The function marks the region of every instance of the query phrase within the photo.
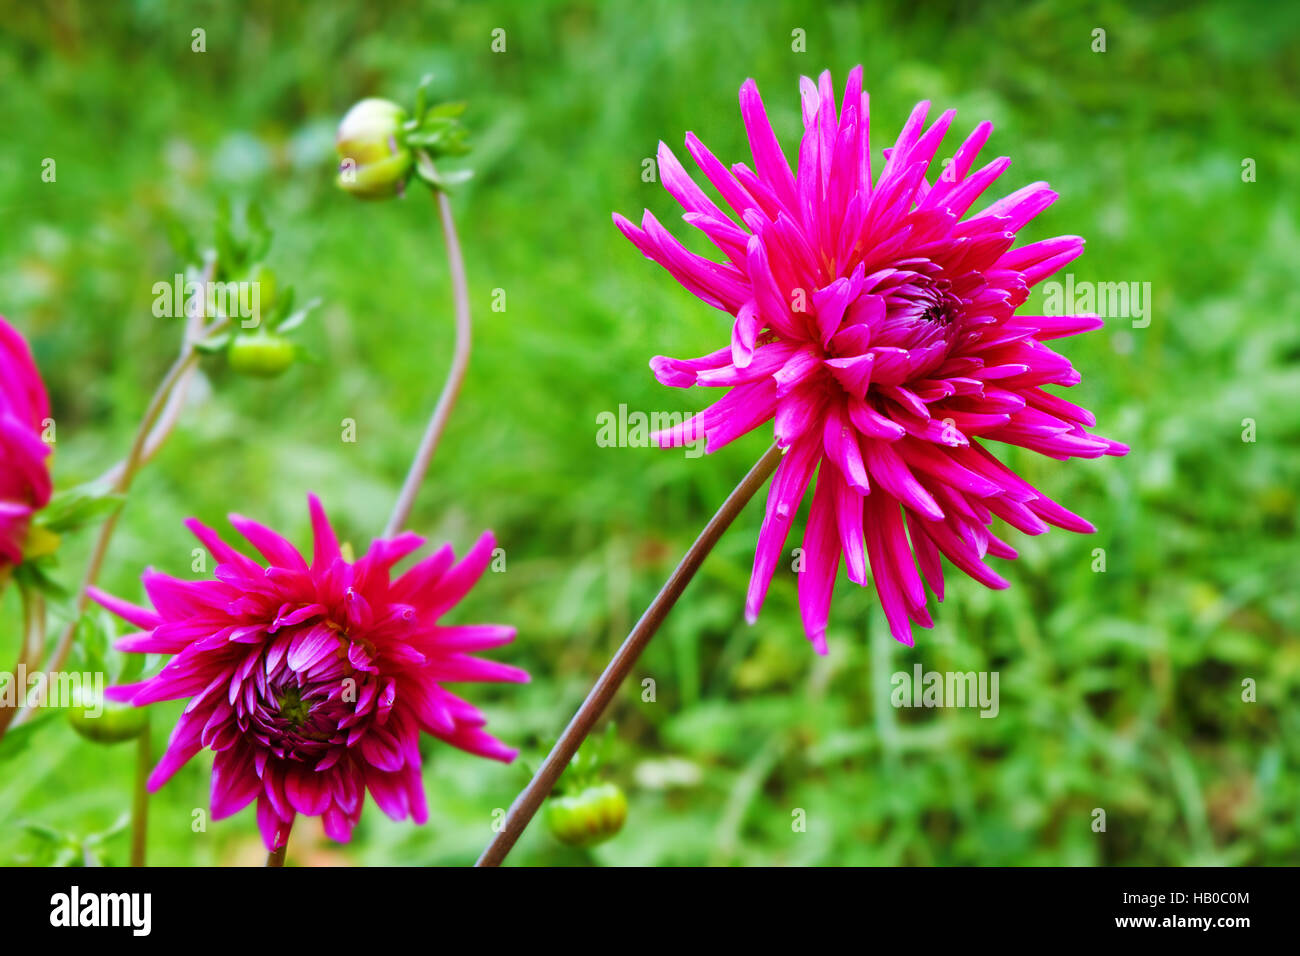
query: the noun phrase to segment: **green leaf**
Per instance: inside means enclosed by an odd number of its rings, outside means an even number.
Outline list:
[[[288,333],[300,327],[308,317],[321,303],[320,297],[308,301],[304,306],[287,317],[276,326],[276,330],[281,333]]]
[[[257,262],[266,256],[272,241],[273,233],[267,223],[260,204],[254,202],[249,205],[246,214],[246,218],[248,230],[248,243],[245,252],[245,261]]]
[[[30,743],[34,733],[48,722],[63,712],[59,708],[42,707],[28,711],[23,723],[11,726],[0,741],[0,766],[20,755]],[[16,693],[25,693],[27,688],[13,688]],[[6,680],[13,680],[15,677],[9,676]]]
[[[125,499],[123,495],[112,491],[108,486],[89,483],[55,493],[47,507],[37,516],[36,523],[54,533],[64,533],[81,529],[104,520],[119,508]]]
[[[14,572],[14,579],[25,586],[36,590],[56,601],[64,601],[70,597],[70,592],[52,576],[52,568],[57,564],[53,556],[44,556],[31,560],[25,560]]]
[[[433,82],[434,77],[432,73],[426,73],[422,77],[416,92],[416,102],[414,116],[418,119],[422,118],[426,111],[428,92]]]
[[[436,118],[440,117],[451,118],[455,118],[459,117],[465,113],[468,105],[466,101],[455,101],[440,104],[429,109],[425,114],[426,118]]]
[[[203,354],[218,354],[224,351],[228,345],[232,337],[232,333],[228,332],[214,334],[205,339],[195,343],[195,349]]]

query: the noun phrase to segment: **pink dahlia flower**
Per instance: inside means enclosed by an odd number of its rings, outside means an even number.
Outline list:
[[[990,441],[1018,445],[1057,459],[1125,454],[1126,446],[1088,433],[1094,416],[1043,387],[1076,385],[1081,375],[1042,342],[1101,327],[1097,318],[1016,315],[1032,287],[1083,252],[1083,239],[1067,235],[1014,248],[1016,232],[1057,198],[1046,183],[1033,183],[966,217],[967,212],[1010,162],[1004,157],[971,171],[992,124],[979,124],[932,183],[925,177],[954,114],[950,109],[926,129],[928,102],[917,104],[879,170],[874,168],[860,66],[851,72],[838,114],[829,72],[801,82],[804,133],[795,173],[782,153],[752,79],[740,88],[740,105],[755,164],[726,167],[690,133],[686,148],[735,216],[712,201],[661,142],[657,160],[664,185],[725,259],[718,263],[690,251],[646,211],[640,228],[615,214],[620,231],[696,296],[733,317],[730,346],[689,361],[657,356],[650,366],[664,385],[731,388],[723,398],[681,426],[656,434],[661,447],[703,439],[711,452],[771,420],[784,456],[773,478],[748,593],[747,618],[756,618],[798,507],[815,472],[818,476],[803,541],[805,565],[798,586],[803,625],[816,650],[825,653],[825,627],[841,554],[850,580],[865,586],[871,574],[894,637],[910,646],[912,622],[931,627],[924,583],[943,600],[942,554],[959,569],[993,589],[1008,583],[982,562],[987,553],[1010,560],[1017,552],[989,531],[993,516],[1030,535],[1053,525],[1081,533],[1096,530],[1002,465],[985,446]]]
[[[47,460],[51,449],[42,439],[44,424],[50,415],[48,397],[28,345],[19,333],[0,316],[0,568],[20,563],[31,517],[48,503],[52,490]]]
[[[392,819],[427,820],[419,744],[421,730],[471,753],[507,762],[517,754],[484,731],[485,716],[442,685],[470,681],[528,681],[523,670],[470,656],[474,652],[510,643],[515,629],[496,625],[442,625],[438,620],[467,594],[488,567],[495,541],[487,531],[458,564],[448,544],[392,580],[392,566],[424,545],[424,539],[410,532],[375,542],[359,561],[345,559],[318,499],[309,497],[315,542],[310,564],[289,542],[263,525],[232,514],[231,523],[265,557],[265,567],[235,550],[195,519],[186,524],[218,561],[213,580],[183,581],[148,570],[143,583],[155,610],[137,607],[96,590],[95,600],[143,631],[120,639],[117,646],[126,651],[175,655],[157,675],[137,684],[108,688],[107,696],[142,706],[156,701],[191,698],[148,785],[155,791],[204,746],[216,752],[210,793],[213,819],[226,818],[257,799],[258,823],[268,850],[283,847],[296,814],[321,816],[329,836],[346,842],[360,817],[366,790]]]

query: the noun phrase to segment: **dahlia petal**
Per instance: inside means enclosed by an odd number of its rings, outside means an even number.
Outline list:
[[[931,520],[938,521],[943,519],[944,513],[931,495],[917,480],[901,457],[887,444],[879,442],[867,442],[863,448],[865,462],[870,476],[891,495]]]
[[[722,349],[705,356],[694,359],[676,359],[658,355],[650,360],[650,367],[658,381],[666,386],[684,388],[695,384],[700,373],[714,370],[725,369],[732,357],[732,350]]]
[[[366,556],[371,566],[380,571],[385,571],[422,547],[426,542],[425,538],[412,532],[407,531],[400,533],[389,539],[377,539],[372,542]]]
[[[177,770],[195,756],[201,748],[198,738],[187,731],[179,735],[175,732],[163,756],[148,777],[147,785],[150,792],[155,792],[173,776]]]
[[[813,299],[823,346],[827,345],[838,330],[846,310],[853,298],[853,288],[848,279],[841,277],[829,285],[814,292]]]
[[[865,399],[870,385],[876,355],[869,353],[846,358],[825,359],[825,364],[835,378],[849,395],[860,401]]]
[[[1060,236],[1030,244],[1008,252],[998,260],[998,268],[1025,272],[1027,268],[1041,263],[1064,253],[1073,252],[1076,256],[1083,251],[1085,240],[1079,236]]]
[[[292,671],[304,671],[338,650],[339,646],[338,632],[333,628],[325,624],[318,624],[298,631],[293,637],[288,646],[286,664]]]
[[[750,278],[753,283],[760,316],[765,323],[783,336],[798,339],[803,334],[790,310],[790,304],[779,288],[772,272],[766,251],[759,237],[755,236],[750,239],[748,249],[748,262]]]
[[[867,403],[851,396],[846,405],[847,413],[852,424],[867,438],[877,438],[887,440],[896,440],[902,438],[907,432],[901,425],[882,415]]]
[[[1054,273],[1081,255],[1084,250],[1083,240],[1079,239],[1078,244],[1064,251],[1035,263],[1021,270],[1025,284],[1031,287]]]
[[[878,488],[866,498],[864,520],[866,545],[877,593],[892,635],[895,639],[909,647],[914,645],[907,605],[898,582],[899,572],[894,563],[895,558],[885,545],[882,530],[888,511],[898,507],[898,500]]]
[[[232,526],[256,548],[271,565],[280,567],[306,571],[308,566],[302,557],[290,542],[268,527],[237,514],[232,514],[227,517]]]
[[[769,376],[778,375],[796,353],[796,346],[782,342],[776,342],[764,346],[752,353],[748,365],[741,367],[730,365],[714,370],[701,371],[698,376],[698,384],[708,387],[728,387],[750,383]]]
[[[285,846],[294,820],[294,813],[283,818],[264,793],[257,801],[257,816],[258,824],[265,846],[272,852]]]
[[[522,669],[494,661],[471,657],[467,655],[457,653],[443,657],[439,656],[434,664],[439,680],[451,683],[464,682],[496,682],[527,683],[530,679],[529,675]]]
[[[973,217],[969,222],[976,222],[992,217],[1006,220],[998,227],[1011,231],[1017,231],[1054,202],[1058,196],[1045,182],[1037,182],[1028,185],[995,202]]]
[[[964,466],[952,455],[930,443],[905,439],[895,446],[898,453],[910,467],[923,471],[945,484],[982,498],[1001,494],[1002,487],[979,473]]]
[[[863,461],[857,435],[841,408],[832,403],[826,412],[823,433],[823,443],[826,455],[839,471],[848,485],[860,494],[866,494],[871,490],[866,468]]]
[[[774,417],[774,430],[777,443],[783,447],[789,447],[806,433],[817,433],[817,426],[820,422],[822,410],[826,407],[829,400],[824,389],[813,383],[796,387],[779,398]]]
[[[749,139],[756,170],[766,184],[772,188],[789,210],[796,207],[796,192],[795,181],[788,163],[772,130],[755,82],[750,78],[742,85],[739,98],[742,117]]]
[[[760,532],[747,596],[745,614],[750,625],[757,619],[779,556],[787,540],[793,519],[821,455],[822,445],[820,434],[794,442],[785,453],[773,476],[769,490],[766,513]]]
[[[906,511],[906,523],[913,550],[926,582],[934,593],[938,601],[942,602],[944,597],[944,580],[939,551],[926,531],[926,522],[918,518],[914,512]]]
[[[737,313],[733,329],[730,351],[733,364],[738,368],[746,368],[752,360],[761,324],[757,309],[757,303],[752,299],[746,301]]]
[[[738,215],[748,209],[757,207],[758,203],[735,178],[732,174],[699,140],[694,133],[687,132],[685,139],[686,147],[701,170]]]
[[[482,650],[502,646],[511,642],[517,634],[514,627],[495,625],[460,625],[448,627],[436,627],[431,629],[428,635],[431,641],[439,650],[453,652],[464,652]]]
[[[722,300],[695,281],[690,273],[669,265],[672,259],[643,229],[637,227],[621,215],[613,214],[613,220],[616,226],[642,253],[646,257],[667,269],[689,291],[710,306],[726,311],[726,305]]]
[[[232,565],[241,575],[260,575],[263,569],[256,562],[237,551],[222,540],[216,532],[196,519],[190,518],[183,523],[207,549],[219,563]]]
[[[1094,315],[1085,314],[1068,316],[1031,316],[1017,315],[1008,320],[1008,324],[1020,328],[1031,328],[1039,340],[1046,340],[1067,337],[1104,328],[1104,320]]]
[[[262,784],[256,772],[250,752],[243,747],[232,747],[216,754],[211,781],[211,814],[214,821],[226,818],[240,811],[262,793]]]
[[[827,654],[825,633],[832,593],[839,564],[841,547],[837,532],[835,508],[832,487],[835,480],[832,472],[823,468],[819,475],[803,540],[804,566],[799,576],[798,589],[801,616],[806,634],[818,654]]]
[[[977,125],[970,135],[957,150],[949,164],[921,205],[924,208],[936,206],[946,196],[967,176],[975,157],[983,147],[992,131],[993,125],[986,120]]]
[[[855,583],[864,586],[868,584],[865,544],[863,529],[863,505],[864,493],[850,486],[839,473],[835,472],[832,487],[836,521],[849,579]]]
[[[443,613],[459,602],[479,580],[491,562],[496,545],[496,539],[491,531],[485,531],[461,561],[445,573],[437,582],[431,595],[425,596],[423,607],[430,620],[435,620]]]
[[[686,211],[697,213],[708,218],[734,224],[730,217],[723,212],[691,178],[666,144],[660,140],[657,152],[657,164],[660,178],[666,190],[677,199]]]
[[[401,778],[397,774],[386,773],[368,767],[365,775],[367,788],[381,810],[393,820],[404,820],[410,815],[409,796]]]
[[[129,603],[106,593],[95,587],[87,587],[87,596],[106,609],[134,626],[147,630],[151,630],[161,625],[164,620],[155,611]]]
[[[454,552],[449,543],[433,553],[413,566],[390,587],[390,600],[402,603],[414,603],[418,596],[432,589],[443,577],[455,562]]]
[[[462,725],[458,725],[456,731],[450,734],[435,734],[439,739],[469,753],[510,764],[516,758],[518,751],[505,745],[490,735],[476,727]]]
[[[772,418],[779,403],[776,383],[771,378],[755,383],[737,387],[728,397],[736,396],[734,405],[738,406],[732,414],[720,419],[714,418],[706,428],[706,452],[711,453],[740,437]]]
[[[338,842],[345,843],[349,842],[352,836],[353,826],[347,815],[336,807],[330,806],[323,814],[323,824],[326,834],[332,839]]]

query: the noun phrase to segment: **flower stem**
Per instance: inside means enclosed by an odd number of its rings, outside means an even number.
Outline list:
[[[438,206],[445,240],[448,263],[453,286],[456,331],[455,348],[449,374],[387,525],[384,536],[391,537],[405,529],[417,495],[461,389],[470,358],[471,340],[471,313],[464,262],[449,200],[445,192],[437,190],[434,195]]]
[[[497,866],[504,860],[614,696],[640,655],[721,536],[777,467],[783,453],[775,443],[753,467],[704,528],[611,660],[539,769],[510,807],[502,827],[477,861],[476,866]]]
[[[142,867],[146,865],[146,856],[149,794],[147,784],[150,771],[151,757],[151,736],[147,710],[146,721],[137,739],[137,753],[131,821],[131,847],[130,866],[135,867]]]
[[[20,676],[38,668],[44,650],[46,638],[46,610],[44,596],[33,587],[27,587],[20,584],[19,588],[21,599],[23,626],[22,642],[13,674],[10,679],[15,682],[12,705],[0,705],[0,740],[26,697],[27,687],[19,684]]]

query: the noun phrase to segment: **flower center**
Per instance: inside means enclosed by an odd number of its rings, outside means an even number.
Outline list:
[[[297,730],[306,722],[311,710],[310,705],[302,699],[300,689],[296,686],[291,685],[283,690],[278,696],[277,700],[280,718],[287,723],[288,729]]]

